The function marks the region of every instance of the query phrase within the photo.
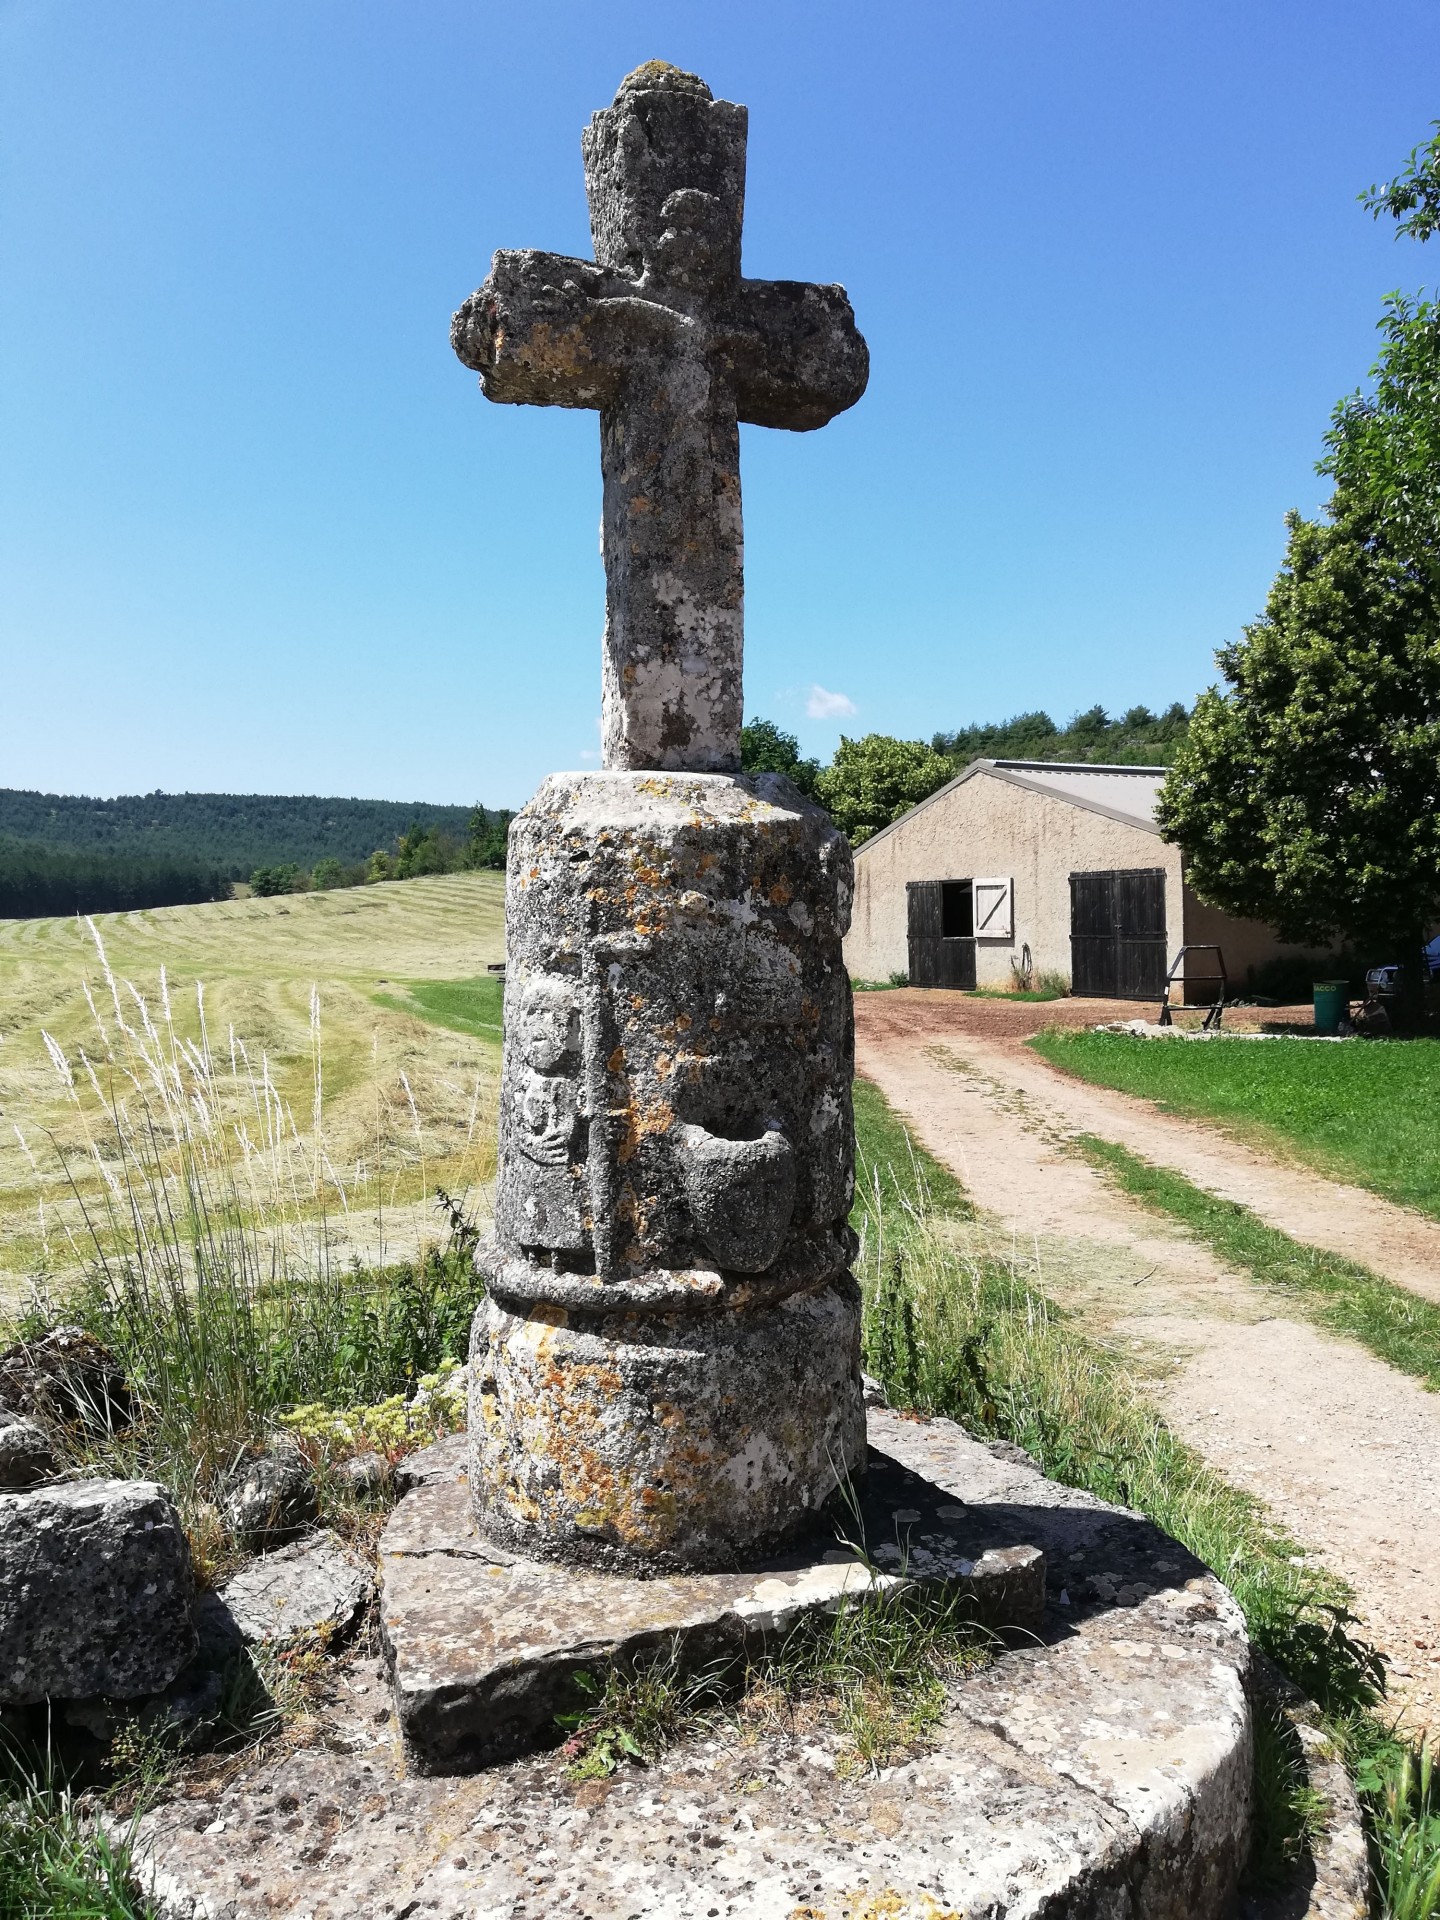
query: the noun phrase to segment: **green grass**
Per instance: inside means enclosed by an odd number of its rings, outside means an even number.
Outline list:
[[[698,1672],[684,1665],[678,1643],[673,1640],[627,1666],[612,1667],[601,1677],[583,1671],[573,1676],[584,1705],[559,1717],[572,1779],[608,1776],[628,1763],[651,1765],[679,1741],[728,1725],[744,1733],[794,1722],[806,1712],[829,1720],[842,1736],[836,1764],[844,1777],[872,1774],[910,1758],[930,1744],[949,1703],[949,1688],[989,1663],[997,1646],[993,1636],[977,1626],[968,1600],[933,1581],[848,1596],[835,1611],[805,1614],[785,1636],[751,1658],[723,1659]]]
[[[1175,1436],[1133,1381],[1121,1357],[1081,1337],[1020,1266],[963,1253],[951,1223],[925,1210],[924,1192],[940,1171],[873,1090],[856,1106],[860,1179],[855,1220],[862,1241],[856,1269],[864,1293],[864,1364],[881,1379],[893,1404],[955,1418],[973,1432],[1023,1445],[1052,1477],[1139,1509],[1217,1571],[1241,1604],[1253,1642],[1321,1708],[1323,1723],[1351,1767],[1365,1809],[1379,1910],[1389,1920],[1432,1920],[1440,1911],[1440,1792],[1429,1768],[1390,1729],[1383,1706],[1384,1666],[1377,1652],[1356,1637],[1342,1582],[1298,1564],[1299,1548],[1250,1496],[1235,1488]],[[1258,1888],[1273,1883],[1302,1849],[1317,1812],[1292,1741],[1269,1725],[1257,1743],[1257,1816],[1249,1878]],[[885,1179],[875,1164],[892,1154],[897,1130],[904,1149],[902,1178]]]
[[[1421,1380],[1431,1390],[1440,1390],[1440,1307],[1385,1279],[1356,1262],[1300,1242],[1265,1223],[1251,1209],[1207,1193],[1179,1173],[1149,1163],[1120,1145],[1084,1134],[1074,1141],[1075,1148],[1148,1209],[1171,1217],[1214,1248],[1224,1261],[1247,1270],[1264,1285],[1278,1290],[1317,1324],[1360,1341],[1387,1363]]]
[[[1440,1217],[1440,1040],[1426,1039],[1326,1043],[1302,1039],[1153,1040],[1125,1034],[1049,1030],[1027,1043],[1053,1065],[1082,1079],[1154,1100],[1167,1110],[1215,1121],[1250,1140],[1287,1149],[1331,1176],[1353,1180],[1400,1204]]]
[[[1029,1003],[1045,1003],[1067,996],[1068,988],[1042,986],[1028,989],[1015,989],[999,987],[979,987],[964,991],[964,997],[991,999]]]
[[[973,1207],[952,1173],[916,1144],[877,1086],[858,1077],[852,1085],[857,1143],[856,1176],[857,1188],[866,1190],[857,1204],[873,1212],[877,1206],[887,1214],[917,1211],[942,1216],[973,1217]]]
[[[0,1784],[0,1920],[153,1920],[156,1908],[135,1891],[128,1845],[112,1841],[78,1810],[68,1792],[13,1773]]]
[[[502,1036],[503,978],[494,975],[451,981],[405,981],[405,997],[378,991],[373,997],[379,1005],[399,1011],[414,1013],[431,1025],[498,1042]]]

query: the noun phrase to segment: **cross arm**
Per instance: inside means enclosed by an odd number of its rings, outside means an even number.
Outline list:
[[[850,302],[843,287],[784,281],[743,281],[740,286],[733,328],[727,331],[726,348],[733,368],[739,420],[745,423],[801,431],[816,429],[857,402],[866,388],[869,369],[868,347],[856,326]]]
[[[495,254],[489,276],[452,317],[451,344],[463,364],[478,372],[485,397],[500,402],[600,409],[613,401],[624,369],[623,343],[617,337],[615,276],[587,261],[535,250],[501,250]]]

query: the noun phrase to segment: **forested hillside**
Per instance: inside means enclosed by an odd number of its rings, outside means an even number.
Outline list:
[[[1146,764],[1169,765],[1189,726],[1189,711],[1178,701],[1158,715],[1142,704],[1112,719],[1100,705],[1076,715],[1061,728],[1043,711],[1024,713],[998,723],[977,723],[951,733],[937,733],[932,740],[933,749],[952,763],[957,772],[979,757],[1056,760],[1122,765]]]
[[[222,897],[229,892],[229,879],[216,869],[180,860],[140,859],[128,854],[112,855],[55,848],[0,836],[0,919],[117,911],[192,903]]]
[[[416,824],[464,839],[475,808],[334,797],[163,793],[103,799],[0,788],[0,837],[74,852],[216,870],[229,879],[247,878],[256,867],[293,863],[305,869],[328,857],[347,865],[363,862],[378,848],[388,848]]]
[[[485,808],[333,797],[162,793],[103,799],[0,788],[0,918],[121,910],[223,898],[233,881],[245,881],[261,895],[503,866],[509,813]],[[1060,726],[1040,711],[936,734],[930,744],[875,734],[841,742],[829,767],[801,758],[795,737],[757,717],[743,729],[742,758],[747,769],[784,771],[821,802],[856,843],[932,792],[977,757],[1168,764],[1188,729],[1188,711],[1177,702],[1160,715],[1138,706],[1113,719],[1098,705]]]

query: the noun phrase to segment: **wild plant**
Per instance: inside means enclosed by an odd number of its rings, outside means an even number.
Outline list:
[[[336,1258],[332,1222],[371,1200],[374,1168],[343,1178],[332,1161],[326,1136],[323,1031],[318,990],[310,999],[309,1111],[303,1128],[278,1087],[266,1051],[253,1052],[232,1026],[216,1046],[198,983],[191,1032],[182,1031],[163,967],[154,1006],[133,983],[116,977],[92,923],[104,992],[87,993],[94,1039],[68,1054],[48,1032],[44,1042],[74,1117],[71,1138],[51,1141],[64,1166],[75,1219],[61,1221],[80,1278],[58,1297],[38,1291],[18,1330],[32,1336],[61,1319],[85,1325],[117,1353],[139,1401],[139,1416],[125,1432],[79,1431],[70,1437],[77,1462],[158,1474],[185,1500],[198,1501],[272,1423],[277,1409],[301,1403],[378,1404],[448,1358],[463,1357],[469,1321],[481,1291],[470,1257],[473,1241],[461,1202],[444,1194],[449,1244],[419,1249],[411,1259],[366,1270]],[[409,1080],[404,1081],[422,1180],[426,1177],[424,1137]]]

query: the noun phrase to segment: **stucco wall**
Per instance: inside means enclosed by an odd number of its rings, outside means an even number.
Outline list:
[[[1166,875],[1167,953],[1182,943],[1181,864],[1179,849],[1164,844],[1156,834],[1017,785],[982,770],[909,815],[891,829],[855,850],[856,895],[851,930],[845,942],[845,959],[853,978],[883,980],[907,969],[907,881],[1009,876],[1014,882],[1014,939],[977,941],[977,983],[1010,985],[1012,962],[1028,942],[1034,969],[1070,976],[1070,872],[1124,868],[1162,868]]]
[[[1184,936],[1187,943],[1215,943],[1221,947],[1231,992],[1244,992],[1247,970],[1279,955],[1315,954],[1317,947],[1282,943],[1271,928],[1257,921],[1235,918],[1199,900],[1187,884],[1184,889]],[[1187,972],[1213,966],[1213,956],[1199,955],[1187,958]]]

